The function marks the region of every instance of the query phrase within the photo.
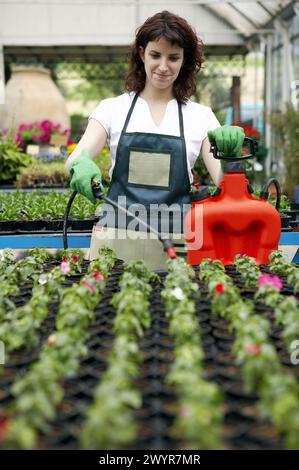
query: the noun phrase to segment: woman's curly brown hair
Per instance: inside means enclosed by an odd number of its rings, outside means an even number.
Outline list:
[[[173,45],[177,45],[184,49],[184,61],[182,67],[178,76],[174,83],[173,90],[174,96],[179,103],[184,103],[196,92],[196,75],[199,71],[204,61],[203,49],[204,45],[187,21],[181,17],[167,11],[162,11],[147,19],[143,25],[136,31],[136,38],[130,49],[129,56],[129,69],[126,78],[125,87],[128,92],[133,92],[140,93],[145,87],[146,76],[143,62],[140,56],[140,46],[145,49],[148,42],[157,40],[163,37]]]

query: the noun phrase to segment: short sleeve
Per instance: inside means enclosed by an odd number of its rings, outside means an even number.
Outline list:
[[[218,120],[212,110],[209,107],[206,117],[205,127],[202,139],[203,141],[207,136],[208,131],[217,129],[217,128],[221,127],[221,126]]]
[[[107,98],[109,99],[102,100],[93,112],[90,114],[89,119],[93,118],[94,119],[98,121],[104,128],[107,132],[108,138],[110,138],[111,132],[111,117],[113,114],[113,109],[112,111],[113,103],[113,98]]]

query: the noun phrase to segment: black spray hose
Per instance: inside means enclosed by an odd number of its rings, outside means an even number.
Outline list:
[[[270,178],[265,185],[260,194],[260,197],[265,200],[267,200],[269,195],[269,187],[273,184],[274,184],[276,191],[276,203],[275,207],[278,212],[280,207],[281,194],[281,190],[280,185],[277,179],[275,178]]]
[[[156,235],[163,245],[164,250],[169,257],[169,258],[174,259],[176,258],[176,253],[172,243],[164,234],[162,234],[131,212],[106,196],[105,196],[100,187],[94,183],[92,184],[94,197],[97,199],[102,199],[106,202],[110,204],[117,209],[123,212],[127,215],[133,218],[146,228]],[[64,249],[68,249],[67,232],[68,218],[71,206],[75,197],[77,193],[75,190],[71,195],[68,202],[64,216],[63,225],[63,241]]]
[[[75,192],[74,190],[70,197],[64,214],[63,225],[63,245],[65,250],[68,249],[67,229],[68,224],[68,220],[69,214],[73,201],[77,194],[76,190]]]

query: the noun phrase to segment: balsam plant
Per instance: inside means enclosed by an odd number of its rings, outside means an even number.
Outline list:
[[[174,437],[183,441],[185,447],[191,449],[217,449],[222,448],[221,433],[223,417],[222,402],[222,396],[218,386],[205,380],[202,362],[205,357],[201,343],[200,328],[195,315],[195,299],[199,296],[198,286],[194,281],[195,274],[191,266],[181,259],[167,261],[169,273],[165,280],[164,289],[161,294],[165,303],[166,315],[169,320],[169,331],[174,340],[174,359],[166,378],[167,383],[174,388],[177,396],[177,412],[171,432]]]
[[[285,298],[278,304],[274,310],[274,314],[277,325],[283,325],[282,337],[290,353],[292,352],[292,345],[293,341],[298,340],[299,336],[299,303],[295,296],[290,296]]]
[[[122,448],[135,440],[138,430],[133,410],[141,406],[141,394],[134,386],[133,381],[139,372],[139,365],[142,359],[138,344],[138,338],[142,336],[151,323],[148,298],[152,289],[149,283],[158,279],[157,275],[149,271],[142,261],[135,261],[127,265],[120,281],[120,291],[112,297],[112,304],[116,311],[113,329],[116,335],[113,345],[113,349],[108,358],[108,367],[95,391],[94,402],[87,411],[86,419],[81,436],[81,446],[86,449],[109,449]]]
[[[62,295],[62,284],[66,276],[59,265],[47,273],[42,273],[35,282],[32,292],[32,296],[28,303],[22,307],[9,309],[4,319],[0,324],[0,337],[5,343],[7,353],[22,348],[29,350],[37,346],[39,342],[39,334],[44,320],[48,314],[48,304],[51,302],[59,301]],[[81,271],[79,258],[75,257],[77,261],[73,261],[74,255],[70,258],[73,262],[68,264],[70,268],[67,274],[74,274]]]
[[[290,374],[285,373],[280,363],[275,349],[269,339],[270,324],[268,320],[254,314],[254,306],[252,301],[243,301],[236,287],[237,299],[230,304],[224,299],[222,317],[230,322],[230,329],[235,335],[233,347],[237,362],[241,367],[246,392],[254,392],[258,394],[259,398],[258,406],[262,417],[269,419],[283,436],[288,449],[298,448],[299,442],[299,388],[295,377]],[[229,286],[225,285],[215,289],[214,297],[219,298],[218,307]],[[219,313],[219,309],[213,309],[215,303],[212,299],[212,313]],[[217,279],[217,272],[211,268],[211,275]],[[281,387],[274,387],[274,384],[281,384]],[[268,294],[266,291],[266,299]]]
[[[34,282],[43,271],[44,262],[52,257],[50,253],[42,249],[31,249],[26,257],[10,264],[6,261],[5,267],[0,275],[0,300],[9,295],[15,295],[19,292],[19,287],[28,282]]]
[[[285,260],[283,255],[281,251],[277,250],[272,252],[269,257],[270,261],[269,266],[270,271],[276,274],[281,274],[287,276],[287,283],[293,287],[293,291],[296,295],[299,291],[299,271],[298,266]]]
[[[234,262],[236,269],[241,275],[244,285],[249,287],[256,286],[258,279],[260,275],[260,271],[258,267],[254,258],[242,255],[236,255]]]
[[[63,391],[62,382],[63,378],[75,376],[79,366],[80,358],[86,354],[87,350],[85,344],[88,337],[88,326],[94,318],[94,309],[99,301],[105,285],[104,276],[94,269],[95,265],[91,261],[88,274],[82,278],[81,282],[63,291],[62,299],[56,319],[56,331],[49,337],[47,342],[42,349],[37,362],[33,364],[30,370],[13,385],[12,392],[15,398],[11,407],[8,427],[4,442],[5,448],[22,449],[32,449],[36,447],[39,433],[49,431],[49,421],[54,419],[56,415],[56,408],[63,398]],[[99,249],[99,257],[96,266],[101,265],[101,252]],[[104,249],[106,257],[108,249]]]

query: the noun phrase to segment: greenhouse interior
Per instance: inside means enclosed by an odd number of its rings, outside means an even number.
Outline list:
[[[299,450],[299,28],[299,1],[149,0],[0,0],[0,445],[0,450],[106,450],[182,452],[213,450]]]

